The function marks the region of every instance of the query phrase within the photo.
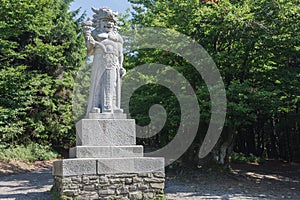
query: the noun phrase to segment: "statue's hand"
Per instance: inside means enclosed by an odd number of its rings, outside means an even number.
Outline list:
[[[86,40],[86,41],[91,40],[88,38],[92,37],[91,35],[92,25],[92,21],[90,19],[89,17],[87,21],[83,21],[82,24],[82,28],[83,34]]]
[[[89,52],[92,52],[95,45],[95,40],[90,36],[86,38],[86,43],[85,44],[89,55]]]
[[[107,53],[107,51],[105,45],[100,42],[96,41],[94,41],[94,44],[98,47],[99,47],[104,51],[102,52]]]
[[[92,36],[89,36],[87,40],[88,42],[89,43],[93,45],[95,45],[96,42]]]
[[[122,66],[120,69],[120,76],[121,78],[125,76],[126,75],[126,71]]]

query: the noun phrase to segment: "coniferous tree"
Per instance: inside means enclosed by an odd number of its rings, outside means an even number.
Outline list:
[[[2,144],[27,144],[31,142],[35,142],[47,145],[68,145],[74,141],[74,123],[72,113],[72,92],[75,74],[82,62],[84,54],[84,47],[82,38],[79,35],[80,31],[79,20],[75,20],[76,12],[70,13],[68,9],[71,1],[67,0],[0,0],[0,9],[2,13],[0,17],[0,140]]]

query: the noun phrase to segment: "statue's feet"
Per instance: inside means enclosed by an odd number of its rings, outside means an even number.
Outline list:
[[[96,107],[94,107],[93,109],[92,107],[91,113],[100,113],[101,111],[101,109]]]
[[[113,113],[123,113],[123,109],[115,109],[114,108]]]
[[[112,113],[112,111],[111,107],[107,106],[105,106],[103,110],[103,113]]]

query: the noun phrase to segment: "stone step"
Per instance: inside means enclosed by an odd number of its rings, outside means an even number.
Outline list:
[[[138,157],[134,158],[102,158],[98,159],[94,158],[84,158],[66,159],[54,162],[53,167],[53,176],[70,176],[79,175],[102,174],[112,174],[135,173],[164,172],[164,158],[144,157]]]
[[[133,157],[143,157],[143,146],[141,145],[135,145],[133,146],[78,146],[70,149],[69,153],[69,157],[72,158],[112,158]]]

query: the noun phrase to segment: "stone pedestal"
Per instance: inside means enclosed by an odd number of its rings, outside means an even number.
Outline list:
[[[89,119],[82,119],[76,125],[76,147],[70,149],[70,158],[55,162],[53,167],[54,185],[54,189],[62,199],[153,199],[163,197],[164,181],[164,158],[157,158],[143,157],[143,146],[136,144],[135,125],[135,121],[131,119],[126,119],[126,114],[119,114],[113,119],[108,119],[107,115],[95,114],[90,114]],[[115,117],[113,115],[108,117]]]

